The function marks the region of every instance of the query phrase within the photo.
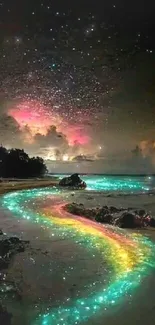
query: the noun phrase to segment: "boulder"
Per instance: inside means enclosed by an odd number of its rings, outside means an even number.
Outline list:
[[[80,179],[79,175],[78,174],[74,174],[68,177],[66,177],[61,180],[60,179],[59,185],[63,187],[68,187],[76,189],[85,189],[86,187],[86,183]]]
[[[130,228],[130,229],[146,227],[148,226],[155,227],[155,219],[154,219],[149,215],[147,215],[146,211],[141,209],[142,210],[134,210],[130,207],[130,212],[128,209],[111,207],[106,206],[93,208],[89,209],[90,208],[85,208],[83,204],[72,203],[66,205],[65,208],[67,211],[75,215],[82,216],[87,218],[91,220],[94,220],[101,223],[112,224],[122,228]]]
[[[117,225],[122,228],[135,228],[136,226],[135,219],[135,215],[132,213],[126,212],[122,214],[117,220],[116,225]]]
[[[143,209],[139,209],[141,210],[136,210],[134,211],[136,215],[140,215],[138,216],[143,217],[146,215],[146,211]]]
[[[150,218],[150,225],[149,223],[150,227],[155,227],[155,219],[154,218]]]
[[[146,211],[142,209],[138,211],[138,215],[142,217],[146,215]]]
[[[16,237],[11,237],[9,238],[8,238],[0,240],[0,257],[1,255],[0,264],[0,269],[7,267],[9,263],[11,258],[14,254],[18,252],[23,252],[25,249],[25,245],[29,242],[27,241],[23,241]]]

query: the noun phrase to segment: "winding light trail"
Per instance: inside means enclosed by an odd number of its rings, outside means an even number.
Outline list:
[[[42,189],[26,190],[7,194],[3,196],[3,206],[9,210],[18,217],[24,218],[48,227],[55,231],[60,238],[68,238],[80,245],[93,255],[95,251],[106,264],[108,279],[101,284],[100,288],[96,288],[92,283],[88,284],[89,288],[89,294],[84,296],[82,291],[81,296],[73,299],[69,298],[56,308],[51,308],[47,313],[38,315],[37,319],[32,321],[32,325],[68,325],[81,324],[95,316],[102,315],[107,308],[112,308],[114,305],[123,303],[124,299],[129,299],[141,282],[145,276],[149,274],[155,266],[154,259],[155,256],[154,251],[155,245],[147,238],[139,234],[131,234],[118,228],[110,226],[98,224],[82,217],[74,216],[64,210],[65,198],[65,193],[56,188],[48,188]],[[45,204],[48,200],[53,200],[51,205]],[[36,203],[42,201],[42,207]]]

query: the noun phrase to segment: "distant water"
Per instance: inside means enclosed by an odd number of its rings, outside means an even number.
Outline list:
[[[120,175],[116,176],[108,175],[109,176],[101,175],[81,175],[81,178],[85,181],[87,185],[87,189],[90,190],[112,192],[110,191],[124,192],[131,193],[146,192],[155,190],[155,176],[124,176]],[[56,176],[60,178],[61,179],[66,176],[68,176],[69,175],[56,174],[51,176]]]

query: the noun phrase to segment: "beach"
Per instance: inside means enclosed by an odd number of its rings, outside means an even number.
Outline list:
[[[12,316],[10,324],[17,325],[21,323],[25,325],[34,324],[43,324],[43,322],[37,323],[34,321],[37,317],[39,313],[44,313],[44,309],[56,308],[58,304],[68,299],[72,300],[76,299],[81,295],[89,295],[93,288],[87,284],[93,284],[96,291],[107,278],[106,263],[100,256],[98,252],[93,255],[91,250],[83,249],[82,242],[76,241],[68,236],[61,237],[55,225],[52,229],[49,225],[38,223],[38,224],[18,216],[1,205],[0,212],[0,228],[3,232],[13,236],[17,236],[24,240],[29,241],[29,245],[24,252],[14,255],[7,270],[2,272],[6,274],[5,281],[9,283],[13,283],[14,291],[6,294],[0,293],[1,303]],[[130,294],[126,294],[119,303],[109,308],[104,308],[96,315],[94,315],[89,319],[80,323],[93,325],[108,324],[112,325],[116,324],[127,325],[154,325],[155,321],[155,283],[153,271],[150,271],[148,276],[142,277],[142,281],[138,288]],[[129,207],[145,209],[155,217],[155,203],[153,194],[143,194],[121,195],[116,193],[106,194],[102,192],[84,191],[65,191],[61,197],[61,202],[70,202],[81,203],[90,208],[104,205],[111,206],[128,208]],[[53,207],[59,205],[59,199],[47,197],[46,202],[42,200],[43,193],[42,191],[34,206],[37,212],[40,208],[44,211],[52,211]],[[130,230],[126,233],[133,233],[141,234],[148,237],[153,242],[155,242],[155,231],[148,228],[141,230]],[[37,182],[24,185],[14,184],[14,189],[24,188],[45,186],[49,186],[49,183],[43,184]],[[33,202],[29,202],[29,209],[33,206]],[[59,324],[48,321],[48,325]],[[71,324],[71,322],[64,321],[64,324]]]

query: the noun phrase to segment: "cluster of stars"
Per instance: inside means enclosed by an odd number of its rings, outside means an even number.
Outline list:
[[[143,53],[150,59],[154,52],[152,37],[149,33],[149,28],[143,28],[143,24],[139,22],[139,15],[132,18],[132,33],[131,29],[131,16],[124,15],[120,5],[111,1],[107,4],[103,4],[103,9],[99,3],[95,5],[86,5],[73,3],[68,8],[67,3],[61,4],[54,4],[49,1],[45,0],[32,4],[17,8],[22,19],[16,17],[16,9],[13,4],[9,6],[1,0],[1,51],[0,61],[1,67],[1,97],[6,106],[8,101],[38,100],[50,107],[51,114],[59,113],[66,121],[80,123],[84,126],[90,122],[92,129],[98,126],[98,132],[94,132],[94,140],[98,143],[99,133],[103,133],[110,129],[110,124],[113,119],[114,111],[119,122],[122,115],[120,104],[128,102],[128,95],[122,102],[121,92],[124,88],[123,96],[127,94],[124,84],[124,79],[128,71],[134,72],[139,62],[136,58]],[[130,107],[124,110],[126,114],[125,118],[129,118],[136,130],[141,127],[141,119],[136,116],[137,107],[134,112],[132,102]],[[125,132],[125,127],[120,123],[119,128],[115,122],[116,130],[119,134]],[[146,26],[149,26],[149,20],[146,19]],[[117,93],[121,100],[117,102]]]
[[[2,51],[3,57],[1,64],[4,69],[1,74],[3,79],[3,85],[7,92],[8,80],[7,75],[9,72],[10,80],[11,92],[13,96],[23,96],[23,89],[25,86],[25,82],[21,76],[24,72],[24,80],[27,71],[28,84],[26,87],[31,97],[38,96],[40,88],[44,91],[45,87],[50,87],[55,92],[60,91],[63,95],[63,97],[61,105],[65,106],[67,101],[67,106],[76,108],[79,101],[81,110],[86,107],[96,110],[100,108],[102,110],[105,97],[114,91],[120,78],[121,63],[125,56],[122,58],[121,52],[125,53],[128,49],[117,46],[113,48],[112,39],[118,35],[116,24],[109,24],[101,19],[96,13],[91,12],[87,15],[74,16],[73,12],[63,11],[54,11],[53,7],[45,2],[37,4],[35,11],[30,12],[34,17],[30,23],[26,22],[27,17],[25,14],[25,26],[20,26],[21,30],[20,35],[16,35],[8,37],[4,36]],[[44,98],[49,98],[51,102],[53,98],[53,93],[44,92]],[[36,93],[31,90],[30,79],[32,78],[36,89]],[[36,28],[36,37],[32,36],[34,24]],[[135,42],[136,47],[141,34],[139,32]],[[116,5],[112,3],[111,7],[116,9]],[[41,22],[47,18],[47,24]],[[6,7],[2,2],[1,6]],[[27,15],[30,15],[29,8]],[[38,23],[35,23],[36,16]],[[152,50],[147,50],[150,54]],[[42,18],[39,23],[39,17]],[[18,94],[15,93],[18,88]],[[48,36],[48,29],[50,33]]]

